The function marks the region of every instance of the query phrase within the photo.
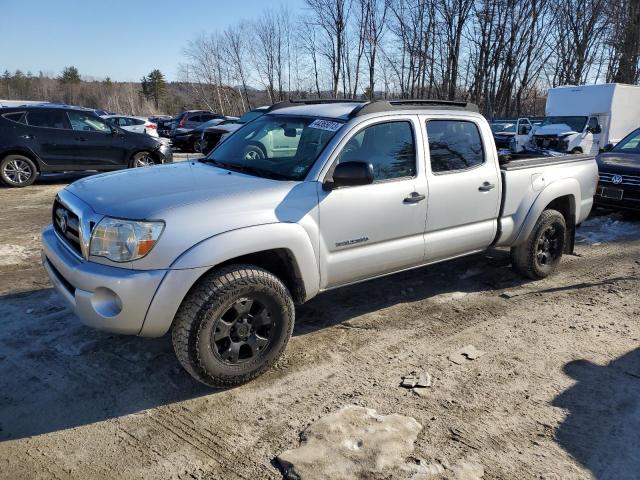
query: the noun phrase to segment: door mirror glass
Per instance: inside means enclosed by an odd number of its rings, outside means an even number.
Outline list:
[[[356,186],[365,185],[373,183],[374,177],[373,167],[371,163],[360,161],[347,161],[337,165],[333,173],[333,180],[324,185],[330,189],[345,186]]]

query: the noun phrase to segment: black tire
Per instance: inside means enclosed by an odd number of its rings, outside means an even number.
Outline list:
[[[35,163],[29,158],[25,156],[16,154],[9,154],[0,161],[0,178],[4,184],[10,187],[17,188],[22,188],[33,184],[39,174]]]
[[[208,273],[192,288],[183,301],[176,315],[172,328],[172,337],[175,353],[182,366],[197,380],[211,387],[224,388],[240,385],[254,379],[274,364],[283,352],[293,331],[295,316],[295,310],[292,298],[286,286],[270,272],[251,265],[231,265]]]
[[[564,216],[558,211],[550,209],[542,212],[529,238],[522,244],[512,248],[511,253],[512,265],[517,272],[526,277],[533,279],[542,279],[553,273],[560,262],[564,248],[566,236],[566,224]]]
[[[155,164],[156,162],[154,158],[150,152],[147,151],[137,152],[137,153],[133,155],[130,161],[129,168],[138,168],[151,166]]]
[[[265,159],[267,156],[266,152],[263,147],[257,144],[251,144],[244,149],[243,155],[243,159],[251,160],[258,159]]]

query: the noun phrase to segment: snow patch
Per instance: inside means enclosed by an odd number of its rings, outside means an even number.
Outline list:
[[[640,223],[622,220],[620,215],[615,214],[604,216],[595,216],[584,221],[576,233],[576,238],[577,242],[595,246],[602,243],[606,243],[633,238],[640,238]]]
[[[17,265],[23,263],[29,257],[29,253],[25,247],[19,245],[7,244],[0,244],[0,266]]]

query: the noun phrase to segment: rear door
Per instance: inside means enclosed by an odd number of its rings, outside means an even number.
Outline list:
[[[477,117],[436,117],[420,116],[425,127],[428,156],[427,171],[429,190],[425,239],[427,261],[436,261],[484,249],[492,243],[495,237],[500,205],[501,186],[499,168],[494,159],[496,154],[494,146],[483,142],[481,138],[491,138],[490,132]]]
[[[60,109],[35,108],[28,111],[26,115],[26,122],[31,128],[26,132],[35,152],[44,164],[52,170],[68,169],[69,165],[73,163],[74,132],[70,130],[69,123],[64,110]]]

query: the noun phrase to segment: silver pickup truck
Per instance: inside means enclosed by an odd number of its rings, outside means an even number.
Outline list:
[[[213,387],[240,385],[262,373],[282,354],[294,327],[295,303],[303,303],[323,291],[497,247],[511,247],[513,268],[529,278],[542,279],[555,270],[563,254],[573,250],[575,229],[590,213],[597,182],[597,167],[594,157],[581,155],[512,161],[500,166],[489,125],[471,104],[438,101],[286,102],[272,106],[266,114],[242,127],[201,160],[98,175],[74,182],[59,193],[52,208],[53,223],[43,230],[43,263],[56,288],[86,325],[118,333],[155,337],[171,331],[177,357],[186,370],[198,380]]]

